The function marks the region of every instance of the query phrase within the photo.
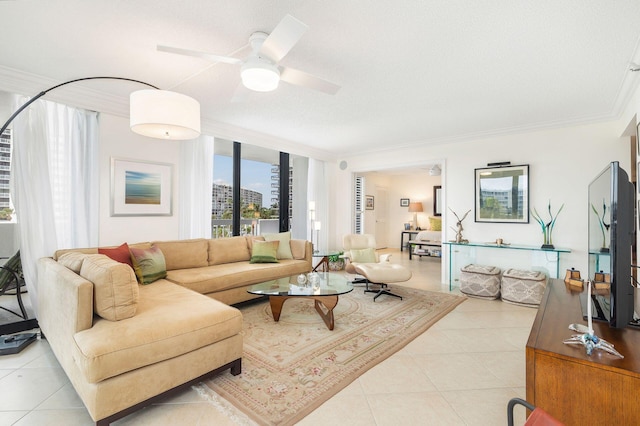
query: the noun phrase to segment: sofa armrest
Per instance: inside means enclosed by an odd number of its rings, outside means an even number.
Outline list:
[[[45,335],[52,338],[56,335],[64,335],[66,339],[72,338],[75,333],[92,327],[93,321],[93,284],[51,258],[40,258],[38,262],[38,322]]]

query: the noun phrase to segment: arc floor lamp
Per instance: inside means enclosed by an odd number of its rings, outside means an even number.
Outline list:
[[[72,83],[90,80],[116,80],[127,81],[141,84],[152,88],[132,92],[130,96],[130,127],[133,132],[154,138],[173,140],[181,140],[194,139],[200,135],[200,106],[197,100],[185,95],[170,91],[162,90],[151,84],[138,80],[123,77],[97,76],[74,79],[61,83],[42,91],[30,99],[13,113],[0,129],[1,135],[15,118],[34,102],[53,90]],[[35,333],[29,333],[11,336],[6,335],[34,329],[38,327],[38,321],[34,318],[7,324],[0,325],[0,355],[18,352],[36,339]]]
[[[82,81],[104,79],[128,81],[137,83],[153,88],[132,92],[130,96],[130,122],[131,130],[139,134],[150,137],[174,140],[183,140],[196,138],[200,133],[200,105],[195,99],[172,91],[162,90],[155,86],[139,80],[121,77],[100,76],[80,78],[68,81],[56,85],[37,94],[13,113],[0,130],[0,135],[17,116],[34,102],[54,89],[73,83]]]

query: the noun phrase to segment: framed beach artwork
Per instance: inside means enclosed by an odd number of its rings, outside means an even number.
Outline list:
[[[172,216],[172,165],[168,164],[125,159],[111,158],[111,216]]]

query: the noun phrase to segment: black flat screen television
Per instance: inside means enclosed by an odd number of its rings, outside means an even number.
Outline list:
[[[594,291],[593,298],[592,319],[608,321],[611,327],[618,328],[626,327],[633,318],[634,308],[634,289],[631,278],[631,259],[632,245],[635,234],[634,209],[635,201],[635,191],[626,173],[617,161],[609,164],[589,185],[588,202],[588,224],[589,264],[588,279],[593,280],[596,272],[610,273],[610,291],[599,294]],[[586,289],[582,294],[583,315],[586,315]]]

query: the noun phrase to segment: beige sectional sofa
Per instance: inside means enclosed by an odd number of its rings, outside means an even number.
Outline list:
[[[146,285],[138,285],[132,268],[98,253],[98,248],[58,250],[52,258],[41,258],[38,263],[38,322],[54,353],[92,417],[98,425],[108,424],[172,392],[227,369],[234,375],[241,373],[242,341],[242,316],[239,310],[229,305],[256,297],[247,293],[247,287],[253,284],[311,271],[312,245],[305,240],[290,240],[292,259],[280,259],[278,263],[250,264],[253,239],[249,237],[232,237],[221,239],[201,239],[133,244],[129,247],[158,247],[166,260],[167,277]]]

